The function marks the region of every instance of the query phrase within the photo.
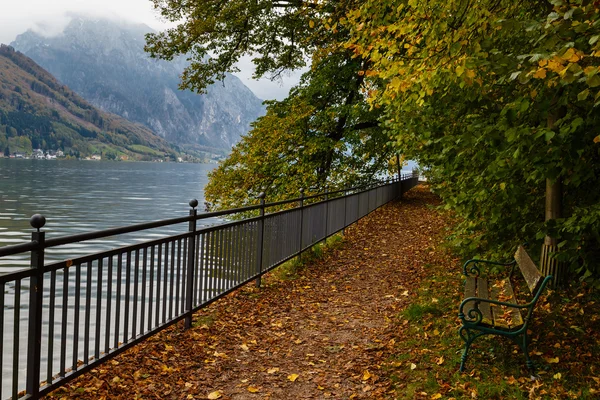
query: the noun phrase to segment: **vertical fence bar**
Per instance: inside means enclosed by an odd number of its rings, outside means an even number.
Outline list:
[[[329,190],[328,185],[325,189],[325,231],[324,229],[325,233],[323,240],[323,244],[326,244],[326,242],[329,232],[329,204],[330,206],[329,198]]]
[[[107,285],[106,296],[107,296],[106,305],[106,316],[105,339],[105,348],[104,353],[108,354],[110,350],[110,342],[112,307],[112,293],[113,271],[113,256],[108,257]]]
[[[5,283],[1,283],[0,286],[0,333],[4,339],[4,318],[5,296]],[[0,343],[0,366],[4,366],[4,342],[3,339]],[[5,396],[3,393],[3,386],[0,381],[0,398],[4,398]]]
[[[299,248],[298,252],[299,256],[299,260],[301,263],[302,259],[303,245],[303,233],[304,211],[304,189],[300,187],[300,199],[299,203],[300,213],[300,217],[299,238]]]
[[[186,314],[184,328],[188,329],[192,327],[192,314],[194,291],[193,292],[194,280],[195,262],[196,220],[197,212],[196,208],[198,204],[198,200],[194,199],[189,202],[189,206],[193,208],[189,212],[190,216],[193,217],[189,222],[188,230],[192,233],[188,240],[188,252],[186,281],[185,300],[185,308]]]
[[[68,309],[68,298],[69,300],[68,292],[69,270],[70,264],[68,263],[64,270],[63,275],[63,280],[62,285],[63,285],[62,308],[61,333],[60,360],[60,376],[61,378],[65,376],[66,368],[66,361],[67,331]]]
[[[120,327],[121,305],[122,296],[121,292],[122,280],[122,253],[119,253],[117,259],[117,271],[116,294],[115,319],[115,329],[114,344],[114,348],[117,348],[119,345]]]
[[[35,273],[30,277],[29,302],[28,348],[27,355],[26,392],[33,397],[37,397],[39,391],[40,375],[41,353],[42,320],[43,294],[43,279],[45,236],[45,232],[39,231],[45,224],[45,217],[39,214],[36,214],[30,218],[30,225],[38,231],[32,233],[31,240],[37,243],[36,249],[31,251],[31,259],[30,264],[32,269],[35,269]],[[19,308],[20,304],[15,303],[15,309]]]
[[[155,263],[155,246],[153,245],[150,252],[150,278],[148,300],[148,321],[147,330],[149,331],[153,328],[152,321],[153,312],[154,280],[155,279],[154,275]]]
[[[47,362],[47,370],[46,381],[49,385],[52,383],[53,369],[54,341],[55,318],[56,288],[56,271],[52,271],[50,281],[49,302],[48,335]],[[1,307],[0,310],[4,310]]]
[[[21,292],[22,280],[20,279],[15,282],[14,312],[13,327],[13,347],[12,362],[13,366],[12,381],[12,399],[18,399],[19,379],[19,365],[20,335],[21,335],[20,328],[20,315],[21,307],[17,306],[21,304]],[[39,381],[38,386],[39,388]]]
[[[103,266],[103,260],[102,258],[98,260],[97,272],[96,295],[96,316],[95,339],[94,356],[97,360],[100,356],[100,344],[101,328],[102,306],[102,295],[103,293],[102,288]]]
[[[261,280],[263,257],[263,249],[264,245],[263,241],[264,231],[265,197],[265,193],[261,192],[258,196],[260,200],[260,220],[258,221],[259,227],[258,226],[257,261],[257,268],[258,276],[255,282],[258,289],[261,285]]]
[[[84,326],[84,352],[83,365],[87,365],[89,360],[90,333],[90,324],[91,302],[91,292],[92,270],[92,262],[88,260],[86,270],[86,292],[85,303]]]

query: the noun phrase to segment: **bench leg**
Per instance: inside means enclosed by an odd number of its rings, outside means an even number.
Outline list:
[[[526,331],[524,334],[519,336],[520,337],[515,338],[519,346],[522,350],[525,356],[526,360],[526,365],[528,369],[531,373],[535,372],[535,368],[533,363],[530,358],[528,352],[528,337]]]
[[[460,372],[464,372],[466,361],[468,357],[468,353],[471,345],[475,339],[483,334],[482,332],[476,333],[472,333],[474,332],[470,329],[463,326],[459,329],[459,335],[465,342],[465,346],[462,353],[461,360],[460,368]]]

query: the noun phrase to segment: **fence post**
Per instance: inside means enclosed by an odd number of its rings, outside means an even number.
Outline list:
[[[42,324],[43,288],[44,261],[45,243],[45,233],[39,230],[44,226],[46,221],[45,217],[39,214],[34,214],[30,220],[30,225],[38,231],[32,233],[31,240],[37,243],[37,248],[31,252],[30,267],[35,270],[35,274],[30,277],[29,303],[28,340],[27,361],[26,393],[36,399],[39,393],[40,379],[41,349]]]
[[[258,231],[257,267],[258,275],[255,282],[257,288],[261,288],[261,279],[263,258],[264,238],[264,232],[265,198],[265,192],[261,192],[258,196],[260,200],[260,211],[259,215],[260,217]]]
[[[198,201],[194,199],[189,202],[190,207],[193,208],[189,211],[189,215],[193,217],[189,222],[188,230],[192,233],[188,241],[188,248],[186,292],[185,298],[186,306],[185,329],[188,329],[192,327],[193,290],[194,277],[195,273],[195,250],[196,234],[195,236],[197,220],[196,221]]]
[[[299,204],[300,210],[300,228],[299,249],[299,261],[301,262],[302,261],[302,257],[303,247],[302,249],[303,241],[303,235],[304,205],[304,190],[305,189],[301,188],[299,189],[300,193],[300,200]]]

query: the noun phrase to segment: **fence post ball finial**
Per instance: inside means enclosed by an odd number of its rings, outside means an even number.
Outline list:
[[[198,200],[196,199],[192,199],[189,203],[190,207],[192,207],[194,210],[198,205]]]
[[[43,215],[39,214],[34,214],[30,219],[30,224],[31,226],[39,231],[44,226],[46,222],[46,219]]]
[[[266,195],[264,191],[260,193],[259,193],[257,197],[258,198],[260,199],[264,199]]]

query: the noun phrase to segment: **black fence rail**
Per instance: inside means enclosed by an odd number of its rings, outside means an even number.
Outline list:
[[[76,235],[47,239],[42,229],[45,223],[44,216],[34,215],[30,224],[36,229],[29,243],[0,248],[0,257],[30,252],[30,268],[0,275],[0,363],[2,367],[0,398],[38,398],[113,357],[161,330],[181,320],[190,328],[193,313],[230,292],[254,280],[259,284],[263,274],[351,224],[417,185],[418,176],[404,175],[399,179],[368,186],[267,204],[262,194],[259,205],[227,211],[199,214],[196,209],[198,201],[192,200],[189,216]],[[44,263],[44,255],[48,248],[183,223],[188,223],[182,233],[57,262]],[[251,212],[258,216],[198,229],[196,221],[210,217],[227,216]],[[264,211],[276,206],[294,207],[270,213]]]

